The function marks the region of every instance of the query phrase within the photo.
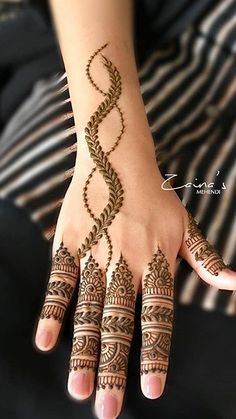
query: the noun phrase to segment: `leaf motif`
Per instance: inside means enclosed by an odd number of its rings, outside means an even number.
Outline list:
[[[73,286],[63,281],[50,281],[48,284],[47,291],[47,295],[55,295],[68,299],[70,299],[73,292],[74,288]]]
[[[103,93],[101,89],[97,87],[90,74],[90,66],[94,57],[106,46],[103,46],[93,54],[88,63],[86,69],[86,73],[92,85],[103,94],[106,96],[97,109],[91,117],[85,129],[85,136],[89,149],[90,155],[99,171],[103,176],[106,183],[109,189],[109,197],[108,202],[102,213],[100,215],[100,220],[96,219],[96,224],[92,228],[78,252],[81,257],[90,249],[92,245],[98,241],[103,236],[105,228],[110,225],[123,203],[123,199],[120,199],[124,193],[119,179],[117,174],[112,167],[108,159],[108,153],[104,153],[97,135],[99,125],[103,120],[115,107],[118,109],[121,120],[121,132],[117,139],[120,139],[124,131],[123,117],[122,113],[118,107],[117,102],[121,93],[121,79],[118,71],[111,61],[108,60],[102,53],[103,63],[109,74],[109,77],[111,84],[107,93]],[[95,217],[90,208],[87,199],[87,195],[86,188],[89,182],[87,182],[84,193],[84,197],[85,205],[89,213],[95,221]],[[90,173],[90,179],[92,176]]]

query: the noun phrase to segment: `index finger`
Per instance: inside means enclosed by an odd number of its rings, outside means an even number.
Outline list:
[[[59,334],[66,310],[71,300],[77,281],[79,268],[75,261],[75,256],[74,258],[62,241],[59,247],[52,259],[52,264],[50,276],[46,292],[45,300],[42,309],[36,333],[35,340],[36,346],[41,350],[46,351],[51,349],[55,346]]]

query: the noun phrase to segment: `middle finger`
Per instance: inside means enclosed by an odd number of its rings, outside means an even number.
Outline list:
[[[122,254],[121,254],[115,269],[112,274],[107,288],[101,328],[101,351],[97,382],[97,390],[95,408],[99,418],[116,418],[121,410],[126,384],[128,361],[134,326],[134,316],[135,302],[137,291],[135,288],[133,275],[129,268],[127,263]]]

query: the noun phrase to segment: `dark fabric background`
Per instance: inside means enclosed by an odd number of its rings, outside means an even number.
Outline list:
[[[22,8],[18,6],[15,18],[0,22],[0,131],[9,118],[29,92],[35,82],[41,78],[47,77],[56,72],[63,70],[63,65],[52,28],[46,1],[33,1],[28,3],[22,2]],[[178,2],[174,0],[134,0],[135,12],[135,34],[137,57],[139,64],[143,61],[149,50],[168,41],[179,34],[189,24],[203,13],[213,0],[178,0]],[[15,7],[14,4],[7,7]]]
[[[214,2],[211,0],[134,0],[136,15],[136,33],[137,53],[139,61],[143,61],[155,44],[155,46],[162,45],[176,37],[189,25],[207,11],[207,8]],[[220,0],[214,0],[215,4],[220,2]]]

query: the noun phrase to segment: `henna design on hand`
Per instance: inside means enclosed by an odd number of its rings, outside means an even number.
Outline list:
[[[92,63],[95,58],[107,45],[106,43],[94,53],[90,58],[87,65],[86,70],[86,74],[88,79],[93,87],[100,93],[104,96],[106,96],[106,92],[101,89],[96,83],[92,77],[90,69]],[[91,217],[95,221],[97,220],[95,215],[92,211],[89,205],[88,198],[88,187],[93,175],[96,171],[97,167],[95,166],[91,171],[86,181],[83,193],[84,204],[87,210]],[[106,154],[108,156],[113,152],[118,145],[123,135],[125,128],[124,123],[124,119],[123,114],[117,102],[114,107],[118,112],[121,125],[120,131],[117,137],[115,142],[111,148]],[[108,259],[105,270],[107,272],[108,268],[109,268],[112,257],[112,252],[113,254],[111,239],[107,229],[104,229],[104,234],[107,241],[108,247]]]
[[[62,241],[52,260],[52,265],[50,277],[47,288],[46,293],[45,301],[41,312],[40,319],[45,319],[43,318],[49,319],[51,318],[61,323],[63,319],[68,304],[71,299],[75,286],[78,274],[78,267],[76,263],[75,264],[75,259],[70,253],[64,245]]]
[[[128,267],[127,263],[121,254],[115,270],[112,274],[111,281],[108,287],[106,295],[101,328],[102,336],[100,361],[98,373],[97,390],[107,388],[111,389],[115,387],[121,390],[125,389],[130,346],[133,334],[134,324],[135,292],[133,281],[133,276]]]
[[[70,366],[70,370],[77,370],[78,368],[83,369],[83,368],[90,369],[94,371],[96,370],[97,360],[98,355],[100,346],[100,340],[99,336],[90,336],[83,335],[73,338],[73,343],[71,357]]]
[[[218,276],[219,272],[226,268],[227,268],[221,257],[215,249],[204,237],[191,214],[188,211],[188,232],[189,238],[185,242],[191,253],[193,254],[196,261],[203,261],[202,265],[207,271],[213,275]]]
[[[70,370],[76,370],[79,368],[84,368],[96,370],[100,346],[100,330],[102,315],[105,293],[104,278],[102,272],[94,258],[90,255],[82,272],[77,305],[76,308],[74,318],[74,334],[70,365]]]
[[[70,299],[73,292],[74,288],[71,284],[66,283],[62,281],[51,281],[53,282],[49,282],[47,290],[47,295],[55,295],[63,297],[68,300]]]
[[[144,279],[142,302],[142,312],[141,316],[142,330],[141,370],[141,374],[160,372],[167,373],[168,362],[171,340],[173,316],[174,281],[169,270],[169,265],[162,251],[158,248],[157,252],[154,255],[152,261],[148,264],[149,270]]]
[[[85,256],[87,252],[93,245],[97,244],[99,239],[105,234],[108,244],[109,250],[107,268],[110,262],[112,249],[111,242],[107,230],[108,227],[112,222],[121,207],[123,203],[123,196],[124,192],[119,177],[109,161],[108,156],[114,149],[117,145],[124,131],[123,115],[117,103],[121,94],[121,78],[116,66],[101,53],[103,64],[109,74],[110,86],[106,93],[99,89],[91,77],[89,69],[93,58],[107,46],[106,44],[95,52],[89,61],[86,69],[86,73],[91,84],[105,96],[104,100],[98,107],[91,117],[85,129],[85,137],[91,157],[96,166],[89,175],[85,185],[83,197],[85,206],[90,215],[94,219],[95,224],[84,242],[78,250],[78,256],[81,258]],[[109,198],[106,206],[98,218],[96,218],[89,206],[87,196],[87,188],[93,174],[96,167],[102,175],[109,189]],[[122,128],[115,144],[108,153],[104,152],[98,138],[98,132],[99,126],[106,117],[114,108],[119,109]]]

